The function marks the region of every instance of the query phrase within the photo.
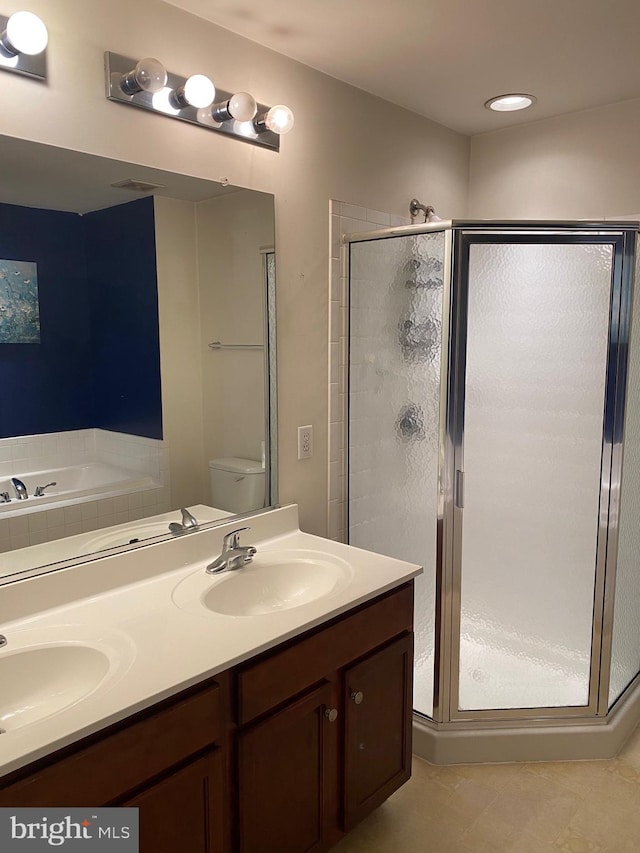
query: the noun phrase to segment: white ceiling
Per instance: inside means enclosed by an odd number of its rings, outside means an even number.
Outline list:
[[[2,179],[0,189],[0,202],[77,213],[83,213],[131,201],[149,193],[140,193],[110,186],[114,183],[130,179],[144,181],[160,186],[153,194],[196,202],[237,191],[237,187],[168,172],[152,168],[0,135],[0,161],[2,165]]]
[[[468,135],[640,96],[640,0],[420,0],[196,0],[168,0],[172,4],[310,66]],[[538,99],[536,106],[520,113],[494,114],[482,106],[489,97],[510,92],[533,93]]]

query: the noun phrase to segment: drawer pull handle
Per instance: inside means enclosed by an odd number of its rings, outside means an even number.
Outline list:
[[[338,710],[334,708],[325,708],[324,715],[327,719],[331,723],[335,722],[338,716]]]
[[[363,701],[364,695],[362,691],[353,691],[351,694],[351,698],[356,705],[360,705]]]

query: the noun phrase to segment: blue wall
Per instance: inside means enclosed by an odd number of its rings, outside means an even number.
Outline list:
[[[85,216],[0,204],[0,258],[37,262],[41,339],[40,344],[0,344],[0,438],[95,427],[118,430],[155,438],[162,438],[157,299],[153,199],[147,198]]]
[[[161,393],[155,236],[153,199],[148,197],[130,203],[94,212],[83,217],[86,241],[88,286],[92,295],[94,368],[93,379],[97,392],[94,396],[94,427],[160,439],[162,435]]]
[[[81,217],[73,214],[0,204],[0,258],[37,262],[41,344],[0,344],[0,437],[5,437],[90,427],[93,404],[91,339],[90,335],[91,311],[86,282],[86,268]]]

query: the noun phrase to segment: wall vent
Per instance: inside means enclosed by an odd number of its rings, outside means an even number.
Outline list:
[[[135,192],[142,193],[151,192],[158,189],[164,188],[164,185],[159,185],[135,179],[125,179],[125,180],[111,184],[111,187],[129,190]]]

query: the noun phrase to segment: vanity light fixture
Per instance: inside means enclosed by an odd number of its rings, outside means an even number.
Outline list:
[[[184,121],[257,145],[279,151],[281,136],[293,127],[293,112],[283,104],[272,107],[258,103],[250,93],[217,91],[212,81],[204,75],[196,74],[187,78],[168,72],[158,60],[148,57],[138,61],[115,53],[105,52],[106,98]]]
[[[48,31],[42,20],[36,15],[27,11],[19,11],[8,17],[0,14],[0,68],[42,80],[46,80],[46,49],[48,42]]]
[[[535,96],[529,94],[517,93],[511,93],[494,97],[486,101],[484,105],[486,108],[494,111],[505,112],[522,110],[532,106],[537,100]]]

